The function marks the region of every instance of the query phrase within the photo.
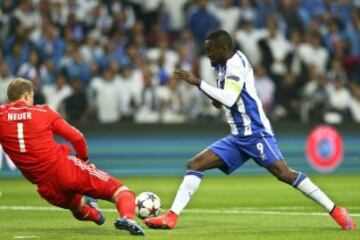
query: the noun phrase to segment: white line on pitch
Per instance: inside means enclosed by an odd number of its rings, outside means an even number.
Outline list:
[[[14,236],[15,239],[24,239],[37,238],[41,238],[38,236],[34,235],[31,235],[27,236]]]
[[[222,209],[188,209],[184,210],[185,212],[192,213],[220,214],[238,214],[261,215],[287,215],[318,216],[326,216],[329,214],[325,212],[292,212],[274,211],[270,209],[272,208],[267,209],[259,208],[224,208]],[[0,206],[0,210],[6,210],[29,211],[64,211],[64,209],[53,207],[29,206]],[[100,211],[107,212],[116,212],[115,209],[108,208],[104,208]],[[360,213],[352,213],[351,216],[356,217],[360,217]]]

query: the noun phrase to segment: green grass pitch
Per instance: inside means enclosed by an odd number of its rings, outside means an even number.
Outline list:
[[[360,231],[343,232],[335,223],[322,209],[293,188],[281,183],[269,176],[237,176],[225,177],[210,176],[205,177],[200,188],[179,220],[177,227],[173,230],[151,230],[142,224],[146,232],[145,239],[197,240],[206,239],[277,239],[309,239],[324,240],[332,239],[353,240],[360,239]],[[103,225],[99,226],[89,222],[81,222],[74,219],[68,211],[53,208],[38,196],[34,186],[21,179],[0,179],[0,239],[88,239],[134,239],[127,232],[117,231],[113,226],[113,222],[117,215],[112,204],[100,200],[100,204],[108,221]],[[343,175],[318,175],[311,177],[328,195],[340,205],[348,207],[359,226],[360,220],[360,175],[347,176]],[[144,191],[152,191],[158,194],[162,201],[163,209],[168,209],[183,177],[136,177],[121,179],[131,188],[138,193]]]

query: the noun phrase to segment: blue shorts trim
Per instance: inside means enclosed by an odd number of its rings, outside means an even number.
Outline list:
[[[224,162],[225,166],[219,169],[226,174],[230,174],[251,158],[254,159],[257,164],[263,167],[265,167],[274,162],[279,160],[283,160],[284,158],[277,144],[276,140],[273,136],[267,135],[241,137],[234,135],[228,135],[209,146],[208,149],[219,157]]]

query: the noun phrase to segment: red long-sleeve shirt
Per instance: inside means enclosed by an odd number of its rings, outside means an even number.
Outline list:
[[[79,158],[86,159],[88,154],[86,141],[81,133],[61,118],[61,116],[46,105],[27,106],[25,102],[18,101],[0,107],[0,143],[5,151],[22,173],[30,182],[37,184],[44,181],[54,173],[57,168],[61,165],[61,161],[65,160],[67,155],[71,152],[71,148],[67,145],[57,143],[54,138],[54,134],[58,135],[71,143]]]

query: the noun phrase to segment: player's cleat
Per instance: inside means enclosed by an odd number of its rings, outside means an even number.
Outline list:
[[[144,230],[141,227],[141,226],[132,219],[131,219],[125,217],[116,219],[114,225],[115,227],[120,230],[124,230],[128,231],[131,235],[135,235],[144,236],[145,234]]]
[[[343,230],[354,230],[356,227],[356,225],[354,221],[350,216],[350,215],[346,209],[342,207],[336,206],[335,207],[330,214],[335,221],[340,225]]]
[[[97,220],[94,222],[98,225],[100,225],[104,224],[105,220],[106,220],[104,216],[101,212],[96,199],[92,198],[88,196],[85,196],[84,200],[86,204],[92,208],[97,211],[98,215],[98,220]]]
[[[168,211],[163,215],[156,217],[148,218],[144,220],[144,222],[149,228],[160,229],[172,229],[175,227],[177,219],[177,215],[173,212],[172,211]]]

